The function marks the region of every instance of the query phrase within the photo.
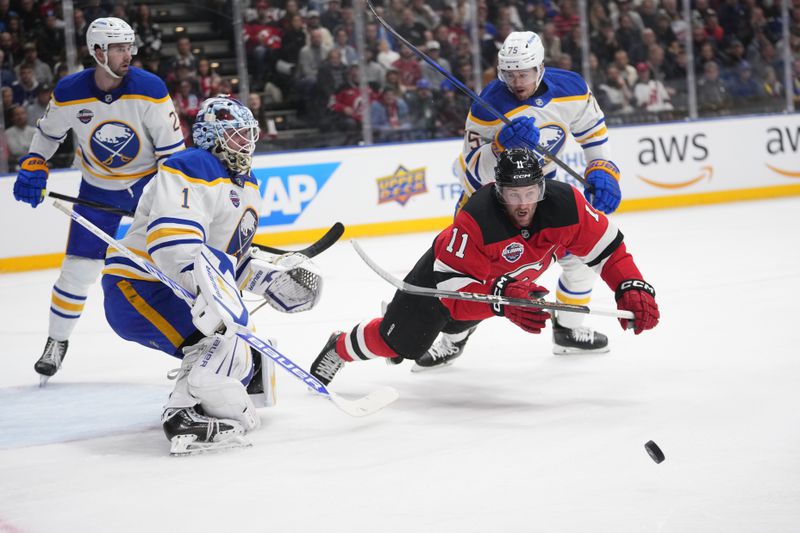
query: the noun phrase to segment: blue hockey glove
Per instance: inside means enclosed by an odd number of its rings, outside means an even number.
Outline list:
[[[496,147],[501,151],[514,148],[525,148],[532,149],[538,145],[540,135],[540,131],[536,126],[534,117],[517,117],[498,131],[495,141]]]
[[[13,193],[16,200],[28,203],[35,208],[43,201],[45,188],[49,170],[44,159],[41,155],[34,153],[29,153],[19,160],[20,168],[13,189]]]
[[[601,159],[597,159],[590,163],[585,172],[587,182],[595,188],[592,194],[587,187],[584,191],[584,196],[594,208],[608,214],[614,212],[619,206],[621,199],[621,191],[619,185],[620,173],[618,168],[613,162]]]

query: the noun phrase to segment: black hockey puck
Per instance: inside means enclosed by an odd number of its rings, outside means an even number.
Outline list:
[[[665,460],[665,455],[659,447],[654,441],[650,440],[644,446],[648,454],[655,463],[659,464]]]

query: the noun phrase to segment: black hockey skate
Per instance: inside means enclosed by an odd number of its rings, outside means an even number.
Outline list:
[[[170,455],[187,455],[225,449],[250,446],[249,442],[244,436],[244,428],[237,421],[226,419],[219,419],[205,416],[200,405],[192,407],[176,408],[167,408],[162,415],[162,423],[165,434],[171,443]]]
[[[572,329],[561,326],[558,322],[555,315],[552,320],[553,326],[553,353],[557,355],[580,354],[594,354],[605,353],[609,351],[608,340],[604,334],[597,332],[590,328],[582,326]]]
[[[45,347],[41,356],[34,366],[35,370],[40,376],[40,386],[44,386],[49,378],[53,376],[60,368],[65,357],[68,347],[68,341],[57,341],[48,337]]]
[[[411,369],[412,372],[420,372],[452,364],[453,360],[461,356],[468,339],[476,329],[477,325],[466,331],[466,335],[463,339],[453,342],[450,334],[443,334],[437,342],[424,354],[416,360],[416,364]]]
[[[335,349],[336,342],[338,338],[343,332],[337,332],[332,333],[322,350],[312,364],[310,370],[311,375],[312,375],[327,387],[344,364],[344,360],[338,354]]]

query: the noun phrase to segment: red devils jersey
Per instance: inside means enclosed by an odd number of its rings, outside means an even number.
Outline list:
[[[559,257],[569,251],[588,266],[597,270],[613,291],[622,280],[642,278],[623,242],[623,235],[603,214],[590,206],[579,191],[569,185],[553,180],[547,180],[545,198],[537,204],[531,226],[524,228],[516,227],[495,195],[493,185],[485,186],[474,194],[457,215],[453,224],[438,235],[434,242],[431,254],[425,254],[433,264],[431,286],[441,289],[489,294],[494,280],[500,276],[507,275],[519,280],[536,280]],[[476,320],[493,316],[489,305],[484,303],[442,299],[455,320]]]

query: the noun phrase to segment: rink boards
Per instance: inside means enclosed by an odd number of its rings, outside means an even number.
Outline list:
[[[461,149],[461,140],[449,140],[270,154],[255,156],[254,170],[263,198],[257,242],[279,245],[312,241],[337,220],[347,227],[346,237],[383,235],[437,229],[446,226],[462,190],[453,172],[453,164]],[[800,114],[789,114],[610,128],[611,151],[622,172],[623,200],[619,211],[644,210],[800,194]],[[0,176],[0,273],[58,266],[63,255],[69,220],[46,203],[35,210],[12,199],[14,175]],[[47,189],[75,196],[80,178],[78,170],[53,171]],[[585,164],[582,152],[570,137],[563,160],[581,175]],[[572,181],[562,169],[558,171],[559,179]]]

